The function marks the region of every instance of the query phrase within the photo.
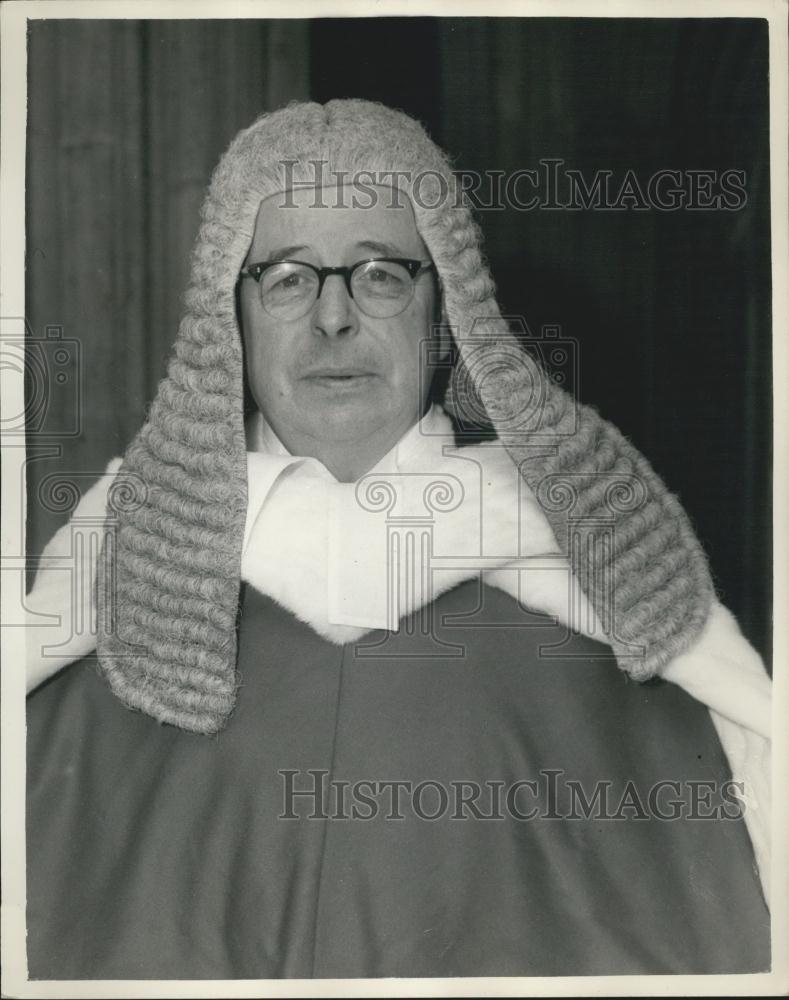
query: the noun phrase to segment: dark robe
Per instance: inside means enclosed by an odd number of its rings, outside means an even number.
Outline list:
[[[77,662],[43,685],[28,700],[28,949],[30,978],[213,978],[575,975],[757,972],[770,968],[769,921],[745,825],[732,801],[715,790],[731,776],[707,709],[671,683],[635,684],[620,671],[607,648],[520,609],[512,597],[474,581],[455,588],[393,635],[379,631],[343,648],[329,643],[272,601],[246,586],[240,627],[238,704],[226,729],[215,738],[189,734],[125,709],[110,692],[92,658]],[[393,786],[355,783],[403,781],[397,803]]]

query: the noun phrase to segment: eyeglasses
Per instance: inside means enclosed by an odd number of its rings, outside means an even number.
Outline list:
[[[349,295],[363,314],[376,318],[391,318],[403,312],[413,298],[416,281],[420,275],[434,267],[434,263],[402,258],[375,258],[360,261],[347,267],[318,267],[303,261],[289,260],[253,264],[241,270],[240,277],[252,278],[258,283],[260,300],[265,311],[276,318],[294,320],[306,315],[320,296],[327,277],[335,275],[343,277]]]

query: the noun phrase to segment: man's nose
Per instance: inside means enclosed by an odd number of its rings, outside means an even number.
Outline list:
[[[321,335],[332,337],[347,336],[358,332],[358,313],[349,294],[343,275],[328,275],[325,280],[313,314],[313,331]]]

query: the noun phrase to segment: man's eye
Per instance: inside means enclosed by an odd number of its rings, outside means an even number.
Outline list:
[[[285,289],[297,287],[304,280],[304,276],[297,273],[289,274],[282,277],[276,281],[274,287],[280,287]]]
[[[393,264],[371,266],[360,274],[357,279],[361,287],[366,288],[370,291],[393,293],[397,292],[408,286],[408,275],[402,268]]]
[[[302,269],[287,268],[274,270],[265,275],[261,287],[262,294],[266,296],[287,296],[306,294],[315,281],[313,275],[306,272]]]
[[[375,283],[384,283],[396,280],[395,276],[380,268],[373,268],[366,273],[367,279]]]

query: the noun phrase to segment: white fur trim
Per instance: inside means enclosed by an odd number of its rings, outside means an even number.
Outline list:
[[[739,797],[743,804],[743,815],[753,848],[764,896],[768,906],[770,902],[771,808],[771,743],[770,739],[710,709],[710,714],[730,766],[733,781],[737,783],[741,793]]]
[[[696,643],[690,650],[671,661],[661,673],[664,679],[670,680],[723,716],[769,738],[770,734],[770,715],[771,683],[760,657],[743,635],[733,615],[717,600],[713,605],[708,619]]]
[[[715,602],[705,627],[693,648],[667,665],[661,676],[677,684],[708,707],[731,770],[733,780],[741,786],[745,820],[754,850],[765,898],[769,906],[770,894],[771,793],[771,681],[758,654],[743,635],[734,616],[720,602]]]

